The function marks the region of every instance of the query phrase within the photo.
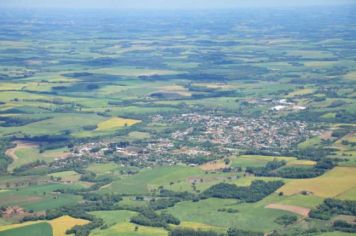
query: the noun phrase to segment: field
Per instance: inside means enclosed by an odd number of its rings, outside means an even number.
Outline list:
[[[52,235],[52,228],[50,224],[46,223],[37,223],[33,224],[16,228],[0,231],[0,235],[3,236],[20,236],[24,235],[35,236],[47,236]]]
[[[131,211],[122,210],[120,211],[101,211],[91,212],[91,214],[92,214],[99,217],[103,219],[106,225],[110,226],[121,223],[129,222],[130,217],[135,215],[138,213]]]
[[[170,185],[171,182],[178,183],[182,183],[190,184],[187,182],[187,178],[194,175],[198,175],[204,173],[197,168],[183,167],[176,166],[178,167],[165,167],[153,169],[144,170],[136,175],[132,176],[125,177],[120,180],[115,181],[107,187],[103,188],[102,191],[104,193],[113,191],[117,193],[138,194],[147,193],[156,189],[161,185]]]
[[[16,143],[16,147],[12,148],[13,149],[8,149],[6,154],[13,159],[13,161],[9,167],[9,171],[13,171],[16,168],[21,166],[38,160],[47,162],[51,162],[58,158],[65,158],[68,156],[68,152],[65,148],[54,150],[47,151],[42,153],[40,153],[38,146],[34,144],[28,143]]]
[[[114,163],[98,164],[94,163],[89,166],[88,166],[87,170],[91,171],[92,172],[99,176],[104,175],[112,175],[119,171],[120,167],[118,166]]]
[[[108,120],[102,122],[97,125],[99,127],[95,130],[99,131],[112,130],[114,130],[118,128],[127,126],[131,126],[140,122],[141,121],[136,120],[120,118],[119,117],[115,117]]]
[[[138,230],[135,230],[135,225],[130,223],[129,222],[131,217],[137,214],[137,213],[130,211],[109,211],[111,212],[104,211],[97,211],[99,212],[94,212],[90,213],[102,218],[105,222],[105,224],[109,226],[107,229],[100,231],[95,231],[90,235],[131,235],[148,235],[152,236],[157,235],[167,235],[167,232],[161,229],[155,229],[157,228],[138,226]]]
[[[229,167],[229,165],[228,165],[223,161],[225,160],[216,160],[218,161],[214,161],[206,163],[200,166],[200,168],[204,171],[211,171],[223,169]]]
[[[166,236],[169,234],[164,229],[142,226],[138,226],[138,228],[136,231],[135,225],[130,223],[121,223],[123,224],[118,224],[111,227],[107,229],[103,230],[98,233],[94,233],[91,235],[115,236],[115,235],[136,236]]]
[[[62,216],[62,217],[48,221],[44,222],[29,222],[15,225],[3,226],[0,227],[0,235],[22,235],[26,234],[40,236],[65,236],[68,229],[70,229],[76,225],[84,225],[88,223],[88,221],[80,219],[76,219],[69,216]]]
[[[286,196],[275,201],[274,203],[286,205],[292,205],[301,207],[306,208],[312,209],[319,205],[323,202],[323,198],[316,196],[312,195],[308,195],[298,194],[296,195]]]
[[[345,193],[351,189],[355,188],[355,181],[353,181],[356,177],[356,173],[355,168],[349,167],[336,167],[336,168],[327,173],[322,176],[312,179],[294,180],[290,181],[284,186],[279,190],[287,195],[291,195],[299,193],[303,191],[307,191],[312,193],[313,195],[326,198],[329,197],[336,197],[341,196]],[[355,196],[352,194],[348,195],[344,195],[344,199],[350,196],[349,200],[355,200]]]
[[[0,193],[0,200],[3,206],[19,206],[30,210],[41,211],[58,207],[66,205],[72,205],[81,200],[81,197],[69,194],[59,194],[52,192],[56,189],[63,187],[67,187],[66,185],[58,184],[43,184],[37,187],[36,185],[23,187],[17,191],[16,189],[12,189],[8,191]],[[25,185],[29,184],[24,182]],[[15,192],[17,194],[14,196]]]
[[[62,217],[49,221],[49,222],[53,229],[53,231],[52,235],[55,236],[62,236],[66,235],[66,231],[77,225],[84,225],[90,223],[86,220],[78,219],[68,216],[62,216]]]
[[[275,209],[295,213],[304,217],[308,217],[310,212],[310,209],[296,206],[291,205],[277,204],[270,204],[266,206],[266,208],[273,209]]]
[[[318,236],[350,236],[354,234],[352,233],[337,232],[333,232],[329,233],[323,233]]]
[[[231,158],[232,164],[230,164],[234,167],[240,167],[242,168],[254,166],[255,167],[261,167],[268,163],[267,162],[275,160],[284,161],[286,161],[288,166],[311,166],[315,165],[315,162],[308,160],[298,160],[294,157],[290,157],[272,156],[252,155],[242,155],[235,157]]]
[[[274,220],[279,216],[290,213],[271,209],[268,209],[264,207],[271,199],[267,199],[256,204],[251,204],[239,203],[234,200],[208,199],[196,203],[188,202],[180,203],[170,209],[169,212],[179,217],[182,221],[195,222],[209,225],[212,227],[225,227],[237,225],[242,229],[263,232],[268,232],[277,226]],[[220,212],[217,210],[222,208],[229,208],[239,210],[235,213]],[[255,215],[259,215],[258,219]]]

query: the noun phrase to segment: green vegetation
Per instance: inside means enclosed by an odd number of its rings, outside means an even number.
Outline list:
[[[218,236],[219,234],[215,232],[211,231],[206,231],[190,229],[178,228],[174,228],[169,234],[169,236]]]
[[[3,236],[20,236],[24,235],[35,236],[51,236],[52,234],[52,228],[50,224],[46,223],[36,223],[38,224],[33,224],[26,226],[0,231],[0,235]]]
[[[257,181],[253,181],[249,187],[237,187],[236,185],[228,184],[221,183],[213,186],[203,192],[203,197],[208,198],[206,197],[225,198],[233,198],[248,202],[256,202],[261,200],[265,197],[269,195],[274,192],[283,185],[283,182],[271,182]]]
[[[356,216],[356,201],[344,201],[332,199],[326,199],[325,201],[314,210],[310,213],[310,216],[314,218],[325,219],[330,219],[332,216],[341,214],[344,215],[349,215]]]
[[[294,223],[299,219],[295,216],[291,216],[285,215],[283,216],[281,216],[276,219],[275,222],[281,225],[285,225],[286,226]]]

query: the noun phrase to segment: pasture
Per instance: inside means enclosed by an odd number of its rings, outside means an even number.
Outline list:
[[[351,167],[336,167],[329,171],[322,176],[311,179],[299,179],[293,180],[288,182],[277,191],[282,192],[287,195],[291,195],[300,193],[304,191],[312,192],[311,193],[316,196],[325,198],[330,197],[337,197],[354,188],[355,188],[356,184],[354,180],[356,177],[356,173],[355,168]],[[348,195],[346,194],[344,198],[350,198],[347,200],[355,200],[355,196],[352,194]]]
[[[52,232],[52,228],[50,224],[44,222],[42,223],[36,223],[24,225],[25,226],[13,227],[5,230],[1,228],[0,229],[0,236],[21,236],[25,235],[30,236],[54,236]],[[58,235],[58,234],[55,236],[64,236],[64,234],[62,235]]]
[[[241,155],[239,156],[235,156],[231,158],[231,166],[234,167],[246,168],[247,167],[261,167],[265,166],[268,162],[275,160],[281,161],[285,161],[289,166],[310,166],[315,165],[315,162],[307,160],[298,160],[297,158],[293,157],[270,156],[254,155]]]
[[[86,220],[78,219],[68,216],[64,216],[48,221],[31,222],[27,222],[19,224],[15,224],[6,226],[0,226],[0,235],[9,236],[15,235],[46,236],[65,236],[67,230],[77,225],[84,225],[88,223]]]
[[[211,227],[226,227],[238,225],[240,229],[263,232],[268,232],[273,228],[278,227],[274,221],[277,217],[288,213],[281,211],[265,208],[266,204],[274,199],[266,199],[259,202],[251,204],[247,203],[241,203],[236,200],[226,199],[208,199],[197,202],[183,202],[179,203],[174,207],[167,210],[178,218],[183,221],[194,222],[207,225]],[[236,209],[238,213],[231,213],[218,211],[223,208]]]
[[[73,205],[80,201],[82,197],[69,194],[62,194],[54,193],[53,191],[60,188],[78,188],[81,186],[75,185],[70,186],[62,184],[51,184],[33,185],[26,183],[26,185],[22,187],[15,188],[5,192],[0,192],[0,201],[3,206],[19,206],[29,210],[42,211],[47,209],[51,209],[67,205]]]
[[[120,223],[122,224],[117,224],[112,226],[107,229],[102,230],[98,231],[94,231],[91,235],[92,236],[114,236],[118,235],[133,236],[168,236],[168,232],[165,230],[161,228],[157,228],[145,226],[138,226],[134,224],[130,223]]]
[[[38,145],[31,143],[25,143],[17,142],[15,147],[7,150],[5,155],[7,155],[13,159],[13,162],[8,166],[9,171],[13,171],[14,169],[26,164],[39,160],[40,161],[44,161],[48,163],[60,158],[66,158],[69,154],[67,149],[65,148],[58,149],[46,151],[44,152],[40,152]]]
[[[117,224],[126,223],[130,222],[130,218],[138,213],[136,213],[136,212],[124,210],[120,210],[118,211],[99,211],[91,212],[90,214],[94,215],[104,220],[105,224],[109,226],[111,226]]]
[[[157,190],[159,186],[164,185],[168,185],[172,182],[180,182],[185,181],[190,176],[200,174],[203,172],[197,168],[188,167],[182,166],[177,166],[175,167],[162,167],[151,169],[144,170],[139,173],[132,176],[123,177],[122,179],[114,181],[109,187],[101,189],[101,192],[128,193],[126,194],[143,194],[148,193],[151,191]]]

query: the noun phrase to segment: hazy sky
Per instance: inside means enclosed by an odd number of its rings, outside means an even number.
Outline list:
[[[0,7],[18,7],[25,8],[29,7],[72,8],[119,8],[123,9],[128,8],[141,8],[146,9],[151,8],[155,9],[164,8],[226,8],[249,7],[280,7],[322,5],[356,4],[356,0],[0,0]]]

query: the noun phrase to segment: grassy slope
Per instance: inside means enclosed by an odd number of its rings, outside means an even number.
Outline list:
[[[52,230],[52,228],[50,224],[43,222],[42,223],[38,223],[21,227],[0,231],[0,236],[25,236],[23,235],[30,236],[51,236],[53,235]]]

